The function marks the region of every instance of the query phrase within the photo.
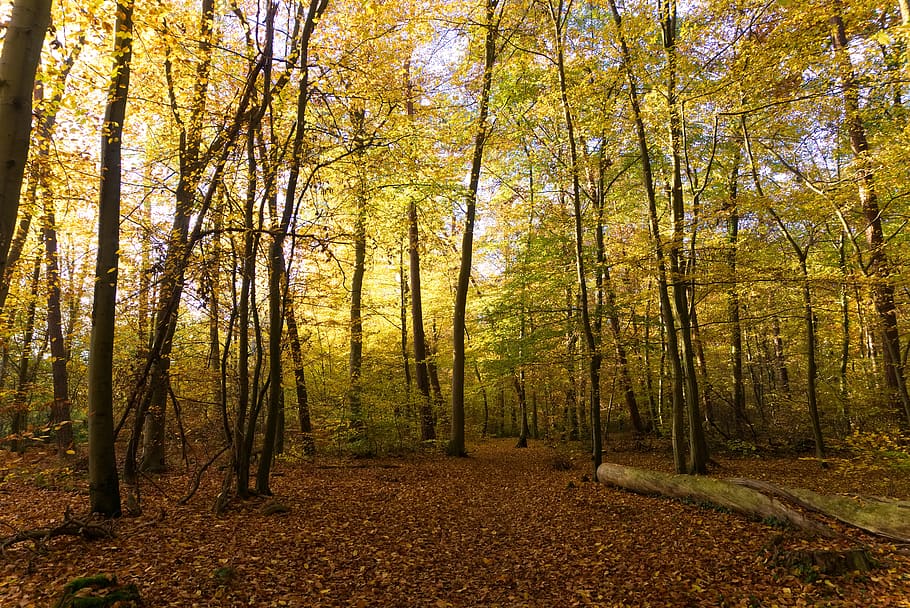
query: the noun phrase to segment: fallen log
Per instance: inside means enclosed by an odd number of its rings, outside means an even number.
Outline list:
[[[755,489],[703,476],[673,475],[603,462],[597,470],[597,479],[603,483],[608,483],[639,494],[655,494],[717,506],[758,519],[778,521],[821,536],[831,537],[835,534],[830,528],[790,508],[774,497],[770,497]]]
[[[846,524],[878,536],[901,542],[910,542],[910,502],[884,499],[877,497],[854,497],[825,495],[801,488],[786,488],[769,482],[749,479],[731,479],[731,483],[754,489],[760,492],[780,497],[802,507],[836,519]]]
[[[740,479],[726,481],[700,476],[666,474],[608,463],[604,463],[597,470],[598,480],[639,494],[654,494],[714,505],[758,519],[785,522],[799,529],[829,537],[836,535],[831,528],[794,510],[783,501],[821,514],[873,534],[896,541],[910,543],[910,503],[903,501],[890,501],[877,498],[857,499],[841,496],[828,496],[797,488],[784,488],[764,481]]]

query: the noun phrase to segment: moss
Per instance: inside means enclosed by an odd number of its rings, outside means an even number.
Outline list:
[[[95,575],[75,579],[67,583],[64,587],[64,594],[54,608],[108,608],[116,605],[121,608],[139,607],[142,603],[138,588],[135,584],[118,585],[116,577],[105,575]],[[92,589],[89,593],[84,592],[85,589]]]

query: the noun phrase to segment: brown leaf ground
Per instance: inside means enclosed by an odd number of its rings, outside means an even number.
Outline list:
[[[785,548],[822,546],[791,531],[693,505],[629,493],[580,480],[589,467],[585,456],[533,442],[531,449],[517,450],[506,440],[470,446],[471,457],[455,460],[434,454],[395,459],[349,461],[320,458],[313,462],[279,462],[272,488],[288,513],[265,514],[265,499],[254,499],[219,517],[210,510],[219,480],[210,474],[197,496],[184,507],[175,503],[189,483],[187,473],[172,473],[145,484],[145,516],[118,521],[116,539],[90,542],[70,537],[54,539],[41,554],[27,544],[14,545],[0,561],[0,607],[51,606],[66,581],[78,576],[108,572],[138,585],[148,606],[381,606],[910,606],[910,556],[905,550],[848,530],[840,544],[867,544],[883,567],[868,574],[827,578],[775,565],[774,553]],[[49,472],[52,456],[18,460],[6,454],[0,462],[0,521],[9,532],[59,521],[67,504],[84,512],[88,501],[82,475]],[[858,482],[847,467],[836,465],[823,473],[813,461],[788,460],[720,459],[718,475],[759,477],[829,492],[884,494],[890,488],[906,499],[906,482],[878,473]],[[667,469],[666,454],[654,452],[609,451],[610,461]]]

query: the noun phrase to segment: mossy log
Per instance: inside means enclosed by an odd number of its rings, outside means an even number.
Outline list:
[[[829,537],[835,535],[831,529],[790,508],[779,500],[747,487],[703,476],[675,475],[656,472],[604,462],[597,470],[598,480],[640,494],[655,494],[718,507],[759,519],[781,522],[818,535]]]
[[[138,589],[135,584],[119,585],[115,576],[99,575],[80,578],[74,579],[65,585],[63,595],[57,603],[54,608],[124,608],[137,608],[143,604]]]
[[[597,470],[598,480],[641,494],[656,494],[716,506],[759,519],[785,522],[797,528],[824,536],[833,536],[833,532],[829,527],[794,510],[787,503],[808,509],[879,536],[902,542],[910,542],[910,503],[903,501],[890,501],[877,498],[853,498],[842,496],[829,496],[798,488],[784,488],[764,481],[740,479],[726,481],[700,476],[666,474],[608,463],[604,463]]]
[[[731,483],[756,490],[764,494],[780,497],[802,507],[836,519],[848,525],[882,537],[901,542],[910,542],[910,502],[871,497],[856,497],[824,495],[803,488],[787,488],[763,481],[747,479],[731,479]]]

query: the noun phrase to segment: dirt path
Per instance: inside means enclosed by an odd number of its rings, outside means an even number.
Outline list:
[[[471,458],[453,460],[438,456],[392,460],[280,464],[272,489],[289,512],[267,515],[259,499],[221,517],[210,514],[215,478],[187,507],[174,505],[187,480],[176,473],[158,481],[160,491],[147,489],[146,517],[120,521],[116,540],[89,543],[71,538],[55,540],[46,554],[33,555],[24,544],[11,549],[0,564],[0,606],[47,606],[70,577],[113,572],[124,582],[137,582],[149,606],[734,606],[910,606],[910,558],[885,545],[875,544],[872,552],[887,565],[865,577],[819,578],[773,566],[774,542],[798,546],[802,541],[794,534],[729,514],[660,499],[636,496],[580,480],[588,465],[580,457],[569,472],[554,468],[555,450],[536,442],[529,450],[512,450],[511,442],[497,441],[473,446]],[[0,514],[31,509],[31,517],[17,517],[17,525],[59,515],[67,502],[84,509],[85,495],[38,490],[40,502],[28,502],[26,489],[5,484],[0,492]],[[168,513],[159,524],[151,523],[161,507]]]

